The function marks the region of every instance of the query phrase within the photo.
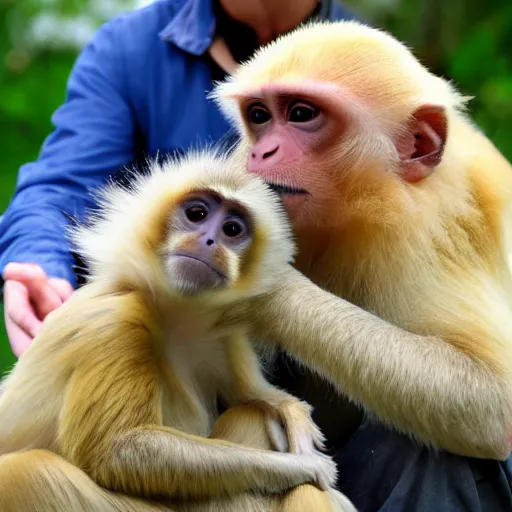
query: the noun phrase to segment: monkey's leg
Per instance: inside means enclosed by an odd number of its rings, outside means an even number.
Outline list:
[[[246,501],[218,502],[218,508],[204,509],[195,509],[191,508],[185,512],[220,511],[233,512],[243,510],[247,512],[259,511],[272,512],[356,512],[356,510],[347,498],[335,490],[323,491],[309,483],[298,486],[284,494],[272,497],[268,497],[245,494],[242,498]],[[212,437],[255,448],[272,450],[272,441],[267,432],[268,417],[264,410],[257,405],[249,404],[232,407],[219,417],[212,432]],[[244,508],[239,508],[242,503]]]
[[[229,440],[236,443],[269,450],[274,449],[286,450],[286,444],[294,453],[314,453],[315,447],[323,447],[324,437],[312,419],[310,406],[292,395],[269,384],[264,377],[257,357],[244,332],[234,330],[225,342],[238,399],[242,401],[254,402],[264,407],[257,408],[248,404],[244,407],[234,407],[225,412],[216,423],[212,436]],[[279,511],[290,512],[295,510],[314,511],[338,511],[351,512],[355,510],[347,498],[331,488],[323,491],[311,485],[301,485],[287,493],[279,502]],[[286,431],[287,439],[280,424],[266,413],[269,409],[283,421]]]
[[[106,490],[99,486],[82,471],[54,453],[43,450],[32,450],[4,455],[0,457],[0,512],[7,512],[171,512],[172,508]]]
[[[267,418],[260,407],[255,405],[234,406],[219,417],[214,426],[211,437],[258,449],[265,449],[272,450],[271,442],[267,433]],[[180,512],[282,512],[282,495],[265,496],[252,493],[243,493],[230,497],[222,497],[214,500],[202,501],[189,501],[176,504],[176,508]],[[316,487],[311,486],[314,490]]]
[[[243,493],[249,491],[257,491],[267,494],[280,493],[303,483],[315,482],[327,487],[334,483],[336,473],[334,462],[321,454],[300,455],[250,448],[218,439],[210,439],[188,434],[169,427],[148,425],[132,429],[112,439],[110,453],[105,453],[92,473],[93,479],[108,488],[140,496],[155,498],[166,497],[177,500],[200,499],[204,500]]]
[[[226,347],[234,382],[233,387],[237,403],[244,403],[256,402],[283,421],[288,439],[283,438],[282,429],[275,430],[275,421],[268,421],[269,433],[273,441],[274,448],[280,451],[288,451],[292,453],[311,454],[316,452],[315,448],[323,449],[324,437],[311,416],[311,407],[305,402],[288,393],[273,386],[264,378],[258,359],[253,348],[241,329],[232,333],[226,340]]]

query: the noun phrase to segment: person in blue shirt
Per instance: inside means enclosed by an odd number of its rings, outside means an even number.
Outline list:
[[[301,0],[260,1],[208,0],[160,0],[143,9],[122,15],[104,25],[80,55],[69,78],[66,101],[53,115],[55,131],[47,138],[37,161],[26,164],[19,171],[16,193],[0,224],[0,270],[6,280],[4,291],[7,330],[13,351],[18,357],[41,328],[41,320],[71,294],[78,282],[65,232],[70,216],[82,217],[86,208],[93,206],[89,191],[105,183],[108,177],[123,167],[159,154],[179,152],[221,139],[228,133],[229,125],[213,102],[207,100],[206,93],[212,89],[213,81],[224,79],[225,73],[211,56],[209,50],[215,37],[224,38],[237,62],[248,58],[256,48],[311,17],[339,19],[350,15],[335,1]],[[21,271],[26,278],[23,283],[13,279]],[[28,265],[5,267],[9,262],[32,263]]]
[[[17,355],[22,354],[40,328],[43,318],[69,297],[80,281],[64,232],[72,217],[82,218],[87,208],[95,206],[89,193],[113,176],[125,180],[122,168],[168,153],[178,153],[210,143],[230,142],[228,123],[206,95],[213,87],[214,81],[223,79],[231,64],[247,59],[256,48],[310,18],[345,19],[353,16],[334,0],[157,0],[146,8],[119,16],[102,27],[80,55],[69,78],[66,101],[53,115],[54,132],[47,138],[37,161],[25,165],[20,169],[16,193],[0,224],[0,269],[5,280],[4,291],[6,326],[13,351]],[[442,452],[435,453],[404,436],[369,421],[360,410],[332,392],[327,385],[295,366],[283,356],[275,371],[276,382],[315,405],[315,418],[326,435],[340,471],[340,490],[347,494],[361,512],[440,511],[489,511],[512,510],[509,468],[506,463],[465,458]]]

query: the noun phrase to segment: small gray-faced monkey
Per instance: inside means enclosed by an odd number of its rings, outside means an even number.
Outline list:
[[[249,341],[247,324],[224,326],[219,319],[233,305],[275,288],[295,254],[289,226],[278,196],[259,179],[251,176],[227,157],[191,155],[178,164],[155,165],[150,176],[137,179],[129,190],[109,186],[103,194],[100,213],[89,226],[78,227],[73,237],[91,270],[90,281],[47,318],[43,329],[3,383],[0,404],[0,493],[1,512],[151,510],[290,510],[285,492],[301,484],[314,483],[318,500],[310,510],[354,510],[349,501],[331,488],[337,474],[332,460],[314,449],[322,446],[322,435],[310,418],[310,406],[266,382]],[[215,425],[219,397],[228,407],[253,403],[226,411],[223,422]],[[245,446],[228,441],[245,437]]]

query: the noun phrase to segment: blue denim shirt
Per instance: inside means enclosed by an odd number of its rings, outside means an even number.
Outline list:
[[[211,0],[159,0],[145,8],[119,16],[102,26],[77,59],[69,79],[65,103],[54,113],[52,119],[55,129],[44,143],[38,160],[20,167],[15,195],[0,224],[0,273],[8,262],[33,262],[41,265],[50,276],[65,278],[75,285],[74,261],[69,249],[66,233],[70,215],[81,219],[86,209],[94,205],[90,192],[107,181],[110,175],[132,162],[141,154],[152,157],[169,152],[182,151],[218,141],[228,132],[229,125],[206,95],[212,88],[212,69],[203,56],[211,44],[216,25]],[[333,0],[322,4],[322,17],[333,19],[352,18],[351,14]]]

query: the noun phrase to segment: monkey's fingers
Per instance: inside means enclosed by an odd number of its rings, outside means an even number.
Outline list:
[[[317,449],[323,451],[325,448],[325,438],[322,432],[314,422],[311,416],[311,407],[305,401],[294,400],[281,409],[281,415],[286,431],[288,438],[290,452],[300,454],[313,454]]]
[[[273,449],[283,453],[290,451],[288,438],[285,429],[277,412],[265,410],[266,418],[266,430]]]
[[[258,398],[248,401],[260,406],[265,411],[267,418],[267,431],[275,451],[286,451],[296,454],[313,454],[318,450],[324,451],[325,437],[312,419],[311,413],[312,409],[309,404],[281,390],[272,389],[259,394]]]
[[[301,457],[310,458],[315,462],[314,470],[315,476],[315,480],[314,484],[318,486],[321,490],[328,491],[336,487],[337,475],[337,468],[335,463],[329,456],[315,452],[315,455],[304,455]]]
[[[300,424],[287,429],[287,433],[289,441],[291,453],[304,454],[314,453],[316,450],[323,451],[325,450],[325,438],[317,426],[311,421],[305,421]]]

